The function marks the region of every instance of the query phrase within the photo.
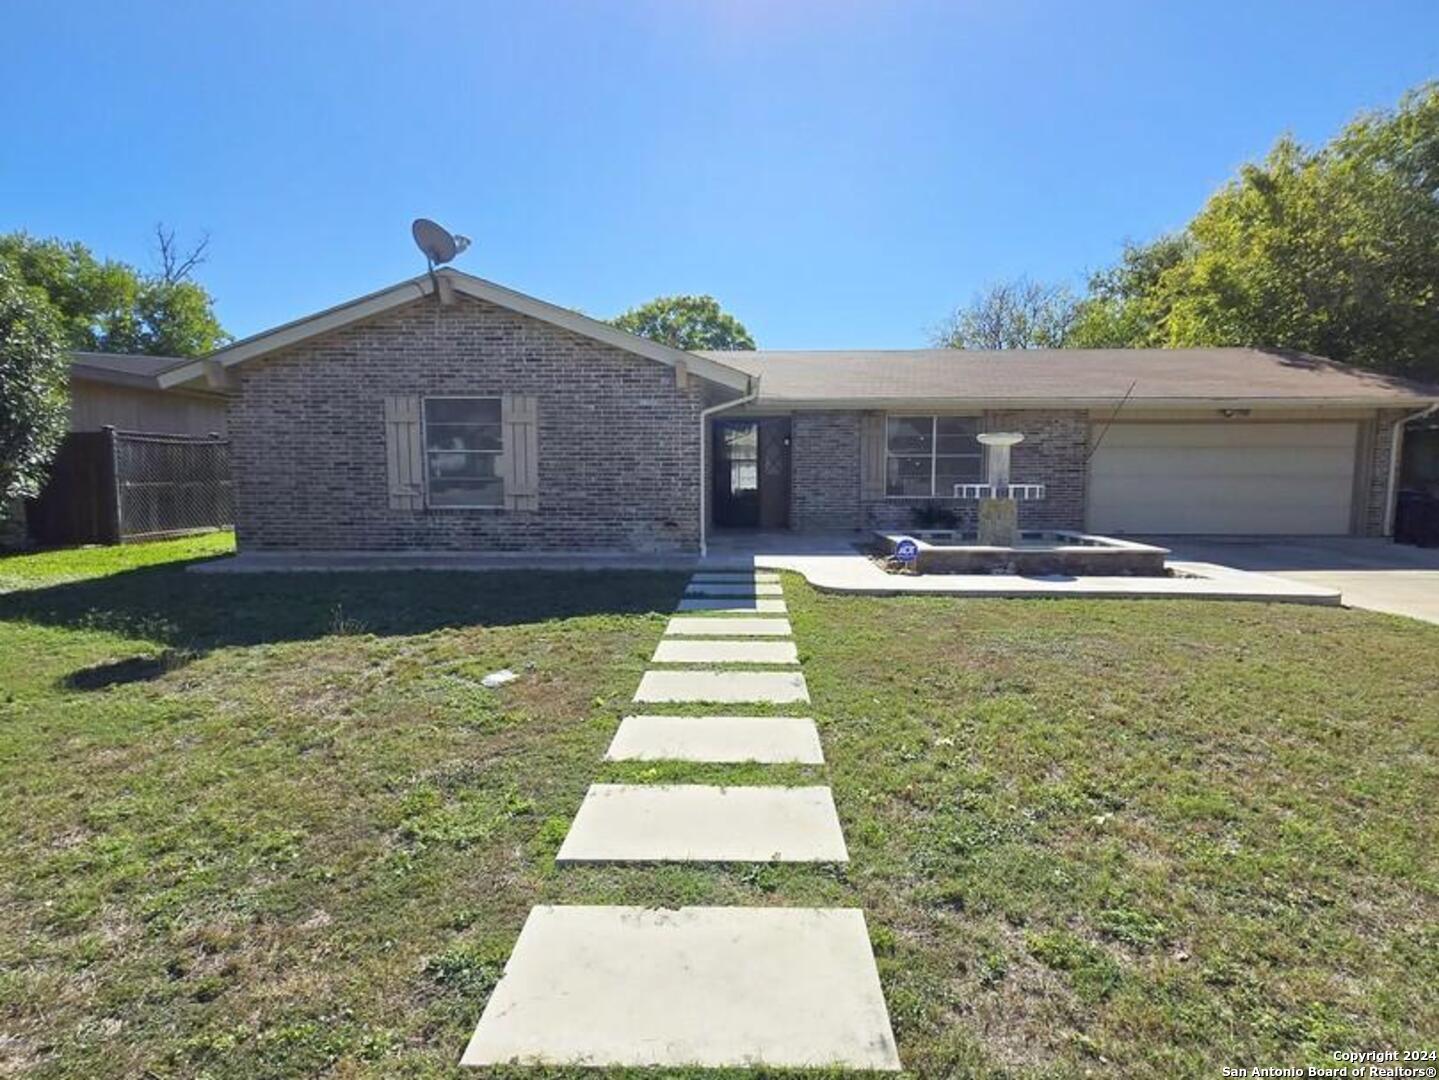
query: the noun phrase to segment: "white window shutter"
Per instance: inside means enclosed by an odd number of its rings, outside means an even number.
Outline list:
[[[539,506],[538,431],[537,396],[522,394],[505,394],[502,399],[502,416],[504,431],[504,450],[501,470],[504,480],[505,504],[508,509],[519,511],[536,511]]]
[[[422,510],[424,501],[423,458],[420,397],[411,395],[398,395],[384,397],[384,417],[388,496],[388,504],[391,509]]]

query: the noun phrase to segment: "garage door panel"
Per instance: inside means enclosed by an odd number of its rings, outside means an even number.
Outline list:
[[[1330,447],[1352,449],[1355,429],[1354,423],[1248,423],[1231,421],[1211,423],[1153,423],[1115,424],[1105,433],[1102,448],[1132,447],[1146,449],[1157,447],[1228,447],[1240,444],[1249,447]]]
[[[1357,433],[1356,423],[1117,424],[1106,432],[1090,463],[1089,527],[1097,532],[1236,534],[1343,534],[1349,532]]]
[[[1184,448],[1182,465],[1185,476],[1242,479],[1263,476],[1273,482],[1305,479],[1319,475],[1326,480],[1341,473],[1353,471],[1353,448],[1310,447],[1296,446],[1281,453],[1252,447],[1207,448]],[[1108,453],[1107,443],[1095,457],[1093,467],[1095,473],[1118,478],[1171,478],[1177,473],[1172,447],[1156,454],[1155,448],[1125,448]]]

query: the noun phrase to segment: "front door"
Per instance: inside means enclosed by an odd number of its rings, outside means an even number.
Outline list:
[[[740,528],[788,528],[790,489],[790,421],[786,418],[715,420],[713,427],[713,521],[716,526]]]

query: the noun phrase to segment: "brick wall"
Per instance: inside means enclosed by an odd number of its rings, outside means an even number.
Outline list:
[[[851,411],[797,412],[792,419],[792,519],[796,530],[844,530],[858,528],[862,522],[860,486],[860,413]]]
[[[1367,466],[1367,482],[1361,483],[1359,491],[1366,500],[1357,517],[1361,535],[1375,537],[1384,536],[1388,506],[1389,480],[1394,426],[1404,417],[1409,414],[1409,410],[1379,410],[1376,414],[1367,463],[1361,463],[1361,467]]]
[[[475,550],[562,549],[685,550],[697,544],[699,379],[680,390],[673,369],[482,301],[459,296],[450,307],[428,298],[237,368],[242,388],[230,411],[239,546],[243,549],[388,550],[423,549]],[[389,508],[382,404],[385,394],[497,396],[504,392],[537,394],[539,421],[539,511],[458,509],[399,510]]]

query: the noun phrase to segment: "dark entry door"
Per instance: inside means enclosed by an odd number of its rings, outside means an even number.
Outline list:
[[[767,529],[784,528],[789,526],[791,471],[790,442],[791,427],[789,417],[762,419],[759,426],[760,526]]]
[[[788,526],[790,489],[790,424],[788,418],[765,418],[758,420],[717,420],[713,427],[713,463],[712,482],[714,523],[721,527],[748,527],[781,528]]]

